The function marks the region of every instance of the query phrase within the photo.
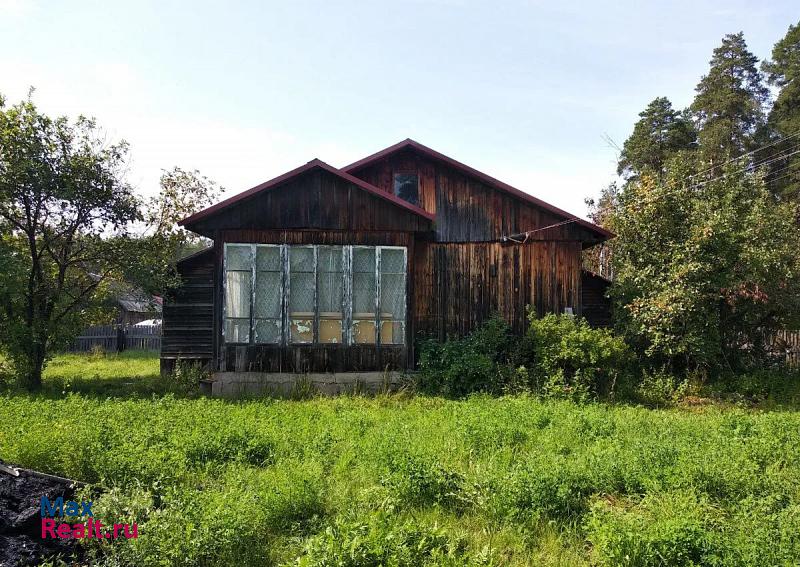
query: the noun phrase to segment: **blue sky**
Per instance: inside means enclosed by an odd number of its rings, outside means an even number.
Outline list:
[[[130,181],[143,193],[154,193],[161,168],[197,168],[235,194],[316,157],[340,167],[408,136],[574,213],[585,215],[584,197],[596,195],[614,176],[616,151],[602,139],[606,133],[621,146],[641,110],[656,96],[668,96],[678,108],[687,105],[713,51],[725,33],[744,31],[751,50],[763,59],[791,24],[800,21],[800,5],[796,0],[688,2],[466,2],[459,0],[371,2],[48,2],[33,0],[0,0],[0,90],[12,103],[24,97],[30,84],[36,87],[35,101],[49,114],[95,115],[111,137],[131,142]]]

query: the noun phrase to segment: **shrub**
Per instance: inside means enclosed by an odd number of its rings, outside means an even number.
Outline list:
[[[419,371],[416,384],[422,391],[456,397],[464,396],[476,392],[486,392],[497,393],[501,392],[509,374],[507,362],[513,343],[509,326],[500,317],[494,317],[485,322],[474,332],[467,337],[440,342],[433,339],[424,340],[420,345]]]
[[[686,379],[680,379],[671,373],[661,370],[648,371],[644,370],[640,381],[633,393],[633,397],[646,404],[654,406],[663,406],[673,404],[685,396],[689,388],[689,381]]]
[[[532,313],[530,317],[530,326],[519,348],[517,359],[526,369],[530,387],[548,396],[584,399],[590,396],[612,393],[620,380],[626,377],[631,358],[630,350],[622,339],[609,330],[592,328],[585,320],[567,315],[547,315],[539,319]]]
[[[172,374],[172,379],[178,387],[187,390],[195,390],[199,387],[201,380],[208,378],[211,374],[201,363],[185,360],[178,360]]]

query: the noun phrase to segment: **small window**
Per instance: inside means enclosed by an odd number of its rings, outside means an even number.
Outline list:
[[[396,173],[394,176],[394,194],[400,198],[414,205],[419,205],[418,177],[416,173]]]

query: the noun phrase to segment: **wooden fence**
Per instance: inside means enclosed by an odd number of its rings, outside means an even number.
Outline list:
[[[790,366],[796,367],[800,367],[800,331],[781,330],[776,333],[772,341],[772,347],[774,352],[782,354],[785,353],[787,362]]]
[[[160,351],[161,345],[161,325],[133,325],[129,326],[115,325],[102,325],[85,328],[80,336],[76,338],[70,348],[70,352],[87,352],[98,349],[108,352],[119,352],[127,349]]]

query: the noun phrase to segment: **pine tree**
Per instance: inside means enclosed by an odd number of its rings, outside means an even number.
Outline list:
[[[767,181],[774,194],[800,201],[800,152],[800,123],[800,23],[789,27],[787,34],[774,46],[770,60],[763,63],[762,68],[770,85],[778,88],[779,92],[768,117],[768,127],[773,138],[777,140],[786,139],[772,147],[770,169]]]
[[[617,173],[629,178],[636,177],[646,171],[659,175],[663,172],[667,160],[681,150],[691,149],[696,144],[696,133],[687,113],[674,110],[670,101],[665,96],[654,99],[640,115],[640,120],[636,122],[632,135],[625,141],[619,160]]]
[[[708,74],[703,76],[696,88],[696,96],[691,106],[699,132],[700,159],[716,168],[725,161],[754,148],[756,143],[754,137],[765,121],[764,107],[769,97],[769,92],[757,67],[758,58],[748,50],[743,33],[725,35],[722,45],[714,50]]]

